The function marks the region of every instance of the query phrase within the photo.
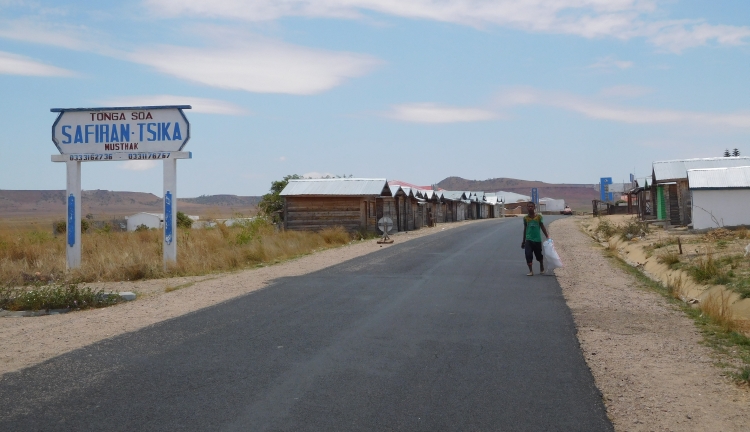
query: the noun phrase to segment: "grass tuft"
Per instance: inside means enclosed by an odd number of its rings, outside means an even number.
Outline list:
[[[678,253],[674,252],[669,252],[664,254],[657,257],[657,261],[668,266],[672,269],[675,269],[680,262],[680,257]]]

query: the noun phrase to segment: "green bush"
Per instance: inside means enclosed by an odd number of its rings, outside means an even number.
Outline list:
[[[67,224],[65,220],[58,220],[60,221],[55,221],[53,224],[53,230],[55,234],[66,234]]]
[[[699,258],[694,265],[690,267],[689,272],[692,277],[699,283],[708,282],[719,274],[720,270],[713,257],[710,254],[705,257]]]
[[[672,252],[668,252],[668,253],[661,255],[657,257],[657,261],[668,266],[673,269],[680,263],[680,258],[678,253]]]
[[[177,221],[176,223],[178,228],[186,229],[190,229],[191,228],[194,221],[190,218],[184,213],[180,211],[178,211],[176,217]]]
[[[235,243],[238,245],[244,245],[249,243],[261,234],[268,233],[274,230],[273,225],[267,218],[261,217],[256,217],[249,220],[238,220],[231,228],[239,228],[239,232],[235,236]]]
[[[83,309],[104,307],[119,303],[120,297],[116,294],[105,294],[100,290],[94,290],[89,287],[80,288],[74,284],[69,285],[55,285],[37,286],[32,289],[24,288],[0,288],[0,308],[15,311],[27,310],[72,309]]]

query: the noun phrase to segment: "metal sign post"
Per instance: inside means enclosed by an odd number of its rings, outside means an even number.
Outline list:
[[[191,109],[189,105],[170,106],[116,107],[94,108],[51,109],[59,114],[52,128],[52,139],[60,154],[51,156],[52,162],[65,162],[67,167],[66,200],[67,204],[66,231],[66,253],[68,269],[79,268],[81,263],[81,161],[162,160],[164,169],[164,218],[163,255],[165,269],[169,263],[176,262],[176,212],[176,159],[192,159],[192,153],[182,151],[190,137],[190,125],[182,109]]]

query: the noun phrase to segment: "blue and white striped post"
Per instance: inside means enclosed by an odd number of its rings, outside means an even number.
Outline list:
[[[177,204],[176,200],[177,196],[176,189],[176,159],[165,159],[163,162],[163,176],[164,180],[163,184],[164,196],[164,226],[163,253],[164,267],[166,271],[169,264],[177,262],[177,251],[176,224]]]
[[[66,195],[67,208],[66,229],[66,269],[74,269],[80,267],[81,261],[81,161],[69,161],[65,163],[67,168]]]

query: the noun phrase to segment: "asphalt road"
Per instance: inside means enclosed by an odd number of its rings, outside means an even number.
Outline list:
[[[72,430],[77,431],[358,431],[608,431],[613,430],[577,342],[574,324],[554,276],[528,276],[521,247],[521,219],[481,221],[401,244],[397,242],[379,251],[306,276],[280,279],[266,289],[135,332],[97,343],[0,379],[0,431]]]

